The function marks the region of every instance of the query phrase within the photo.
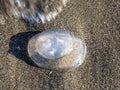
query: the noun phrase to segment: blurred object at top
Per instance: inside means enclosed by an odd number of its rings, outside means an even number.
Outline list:
[[[29,23],[33,23],[37,22],[37,23],[41,21],[43,23],[47,22],[53,19],[55,19],[55,18],[58,14],[58,13],[62,11],[63,8],[66,4],[68,0],[1,0],[0,3],[5,7],[5,11],[6,11],[8,15],[11,15],[15,17],[16,18],[21,18],[25,20],[25,21]]]

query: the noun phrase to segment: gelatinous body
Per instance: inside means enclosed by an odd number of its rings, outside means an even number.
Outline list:
[[[50,21],[50,20],[55,18],[59,12],[61,12],[62,9],[66,4],[68,0],[6,0],[5,2],[4,0],[7,12],[17,18],[22,18],[26,20],[26,21],[30,23],[39,22],[41,20],[44,24],[46,21]]]
[[[29,55],[35,64],[36,64],[40,67],[47,68],[47,69],[64,70],[78,67],[80,65],[83,63],[86,53],[86,46],[84,42],[79,37],[68,31],[64,30],[49,30],[45,31],[32,37],[29,42],[28,45],[28,51]]]

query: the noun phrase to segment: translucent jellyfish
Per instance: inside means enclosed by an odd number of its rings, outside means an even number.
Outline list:
[[[70,69],[75,68],[81,65],[85,59],[86,51],[86,45],[84,41],[78,36],[68,31],[64,30],[48,30],[46,31],[45,31],[36,35],[31,38],[28,44],[28,53],[31,59],[34,63],[40,67],[53,70],[66,70]]]

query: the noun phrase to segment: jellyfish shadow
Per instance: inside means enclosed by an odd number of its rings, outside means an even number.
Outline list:
[[[39,33],[41,32],[39,31],[36,31],[32,32],[27,32],[19,33],[11,37],[9,43],[9,48],[8,53],[13,55],[17,58],[23,61],[29,65],[33,66],[38,67],[30,58],[27,51],[27,46],[28,42],[30,39],[30,38]]]

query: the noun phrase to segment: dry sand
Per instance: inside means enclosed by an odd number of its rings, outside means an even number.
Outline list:
[[[43,25],[41,23],[33,25],[27,25],[24,21],[18,20],[11,18],[6,15],[0,14],[0,90],[119,90],[120,88],[120,82],[119,84],[120,78],[120,35],[120,0],[70,0],[72,1],[66,5],[68,5],[58,17],[50,22]],[[29,38],[39,32],[36,31],[43,31],[47,29],[51,29],[56,28],[66,29],[71,31],[81,36],[85,40],[87,47],[87,54],[85,62],[78,68],[73,71],[66,72],[62,73],[57,71],[51,71],[36,67],[32,62],[30,62],[26,52],[26,48]]]

